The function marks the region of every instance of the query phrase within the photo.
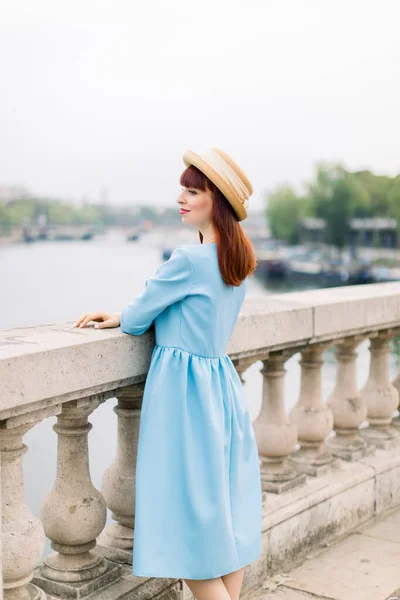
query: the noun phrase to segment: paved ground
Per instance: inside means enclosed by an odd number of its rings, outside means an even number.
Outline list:
[[[286,573],[277,574],[264,582],[263,586],[245,595],[245,600],[400,600],[400,507],[360,528],[344,539],[309,556],[302,565]]]

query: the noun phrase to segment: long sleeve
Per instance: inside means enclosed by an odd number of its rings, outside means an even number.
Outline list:
[[[158,267],[154,276],[146,281],[144,291],[136,297],[122,310],[120,324],[121,330],[125,333],[133,335],[141,335],[149,328],[156,317],[168,306],[182,299],[189,294],[193,283],[193,267],[184,249],[176,248],[172,253],[169,259]]]

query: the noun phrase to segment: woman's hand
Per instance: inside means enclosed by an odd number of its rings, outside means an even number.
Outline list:
[[[79,317],[76,321],[73,326],[76,327],[84,327],[91,321],[96,321],[97,323],[93,326],[96,328],[111,328],[120,326],[121,313],[109,313],[102,311],[95,312],[89,312],[85,313]]]

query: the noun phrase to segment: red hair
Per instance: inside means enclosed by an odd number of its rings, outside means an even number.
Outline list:
[[[208,190],[212,192],[213,196],[212,221],[216,234],[216,239],[219,267],[221,275],[227,285],[239,286],[243,280],[255,270],[257,263],[252,244],[244,232],[231,204],[213,182],[194,165],[190,165],[183,172],[180,178],[180,184],[185,187],[198,189],[204,191]],[[203,236],[199,230],[199,238],[203,243]]]

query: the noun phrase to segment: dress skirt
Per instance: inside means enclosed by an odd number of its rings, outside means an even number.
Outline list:
[[[259,558],[261,551],[262,498],[258,449],[240,378],[228,354],[214,357],[197,355],[178,347],[155,344],[145,385],[140,421],[136,468],[135,517],[132,574],[140,576],[197,579],[213,578],[238,570]]]

